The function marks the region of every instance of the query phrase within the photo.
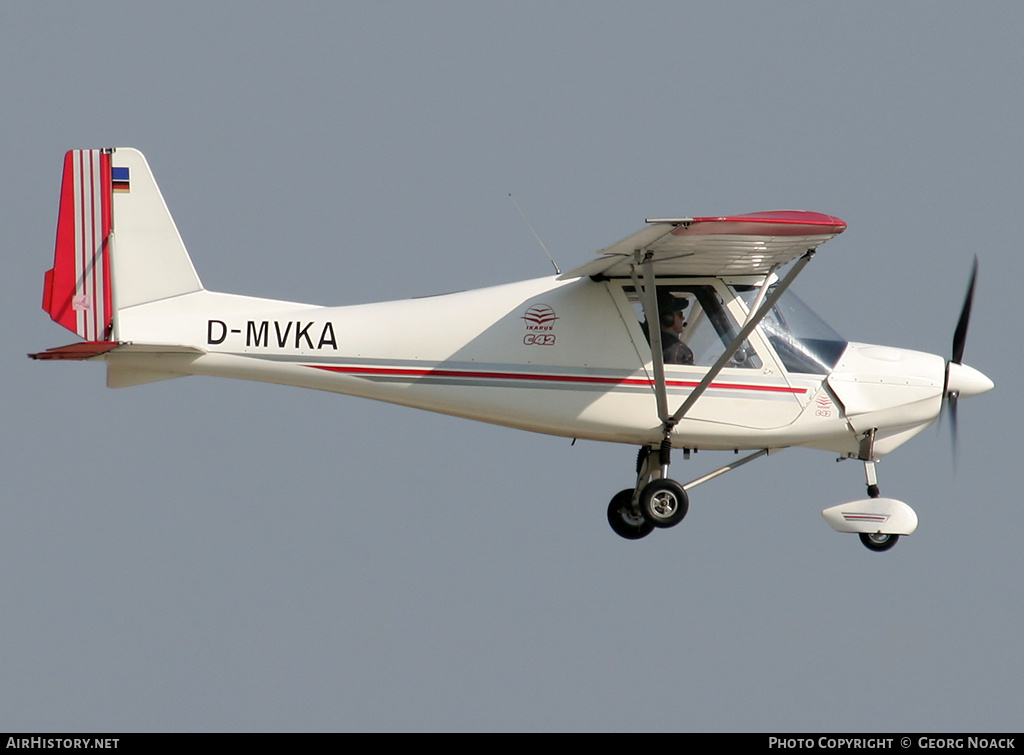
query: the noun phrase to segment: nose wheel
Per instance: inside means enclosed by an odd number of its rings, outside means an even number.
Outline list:
[[[872,533],[860,533],[859,537],[861,541],[868,549],[878,552],[886,551],[894,547],[899,539],[899,535],[894,534]]]
[[[901,536],[913,534],[918,524],[917,514],[909,505],[896,499],[880,496],[874,461],[871,460],[870,446],[864,451],[865,480],[869,497],[833,506],[822,511],[823,518],[836,532],[857,534],[862,544],[872,552],[883,552],[895,547]],[[867,433],[866,442],[870,444],[873,439],[873,433]]]
[[[880,494],[874,460],[872,461],[875,430],[873,429],[867,433],[866,440],[867,458],[864,459],[865,479],[868,494],[870,499],[878,499]],[[884,552],[894,547],[899,539],[899,534],[877,533],[860,533],[859,537],[863,545],[874,552]]]

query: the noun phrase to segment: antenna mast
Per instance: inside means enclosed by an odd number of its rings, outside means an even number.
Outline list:
[[[550,260],[555,270],[557,276],[561,274],[560,270],[550,253],[532,226],[511,193],[508,193],[508,195],[533,235]]]

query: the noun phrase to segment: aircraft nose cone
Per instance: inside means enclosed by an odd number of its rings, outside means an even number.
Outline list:
[[[969,397],[979,395],[992,389],[995,385],[988,377],[976,369],[961,363],[949,362],[947,368],[947,394],[955,394],[960,397]]]

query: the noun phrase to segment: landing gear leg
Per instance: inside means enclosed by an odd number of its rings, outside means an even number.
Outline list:
[[[607,513],[610,526],[619,535],[627,539],[638,539],[644,537],[656,528],[667,528],[679,523],[688,511],[688,497],[683,485],[666,477],[670,458],[670,440],[666,437],[660,448],[641,447],[638,453],[636,467],[637,476],[634,488],[621,491],[614,496],[609,504]]]
[[[874,462],[869,460],[864,461],[867,491],[869,498],[878,498],[881,494],[877,483],[877,479]]]
[[[872,458],[875,430],[873,429],[866,434],[861,451],[861,457],[863,461],[865,470],[865,479],[869,498],[876,499],[880,497],[880,490],[878,485],[875,464]],[[886,551],[894,547],[899,539],[899,535],[879,532],[873,533],[860,533],[859,537],[863,545],[870,550],[877,552]]]

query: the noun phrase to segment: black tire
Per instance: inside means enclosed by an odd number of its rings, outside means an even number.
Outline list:
[[[640,503],[640,510],[644,518],[658,528],[668,528],[676,525],[685,517],[688,511],[688,497],[681,484],[668,478],[654,479],[641,490]]]
[[[613,531],[621,537],[632,540],[643,538],[654,530],[654,525],[647,521],[636,511],[632,507],[633,489],[626,489],[616,494],[609,503],[607,514],[609,523]]]
[[[900,536],[895,534],[860,533],[859,537],[864,546],[873,551],[880,552],[886,551],[895,546]]]

